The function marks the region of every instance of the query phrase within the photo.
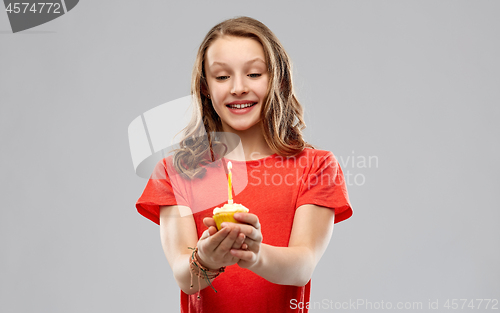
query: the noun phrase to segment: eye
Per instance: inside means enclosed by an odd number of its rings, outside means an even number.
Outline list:
[[[259,77],[262,75],[260,74],[255,73],[253,74],[249,74],[250,77],[255,78]]]
[[[229,78],[229,76],[218,76],[217,75],[216,80],[225,80]]]

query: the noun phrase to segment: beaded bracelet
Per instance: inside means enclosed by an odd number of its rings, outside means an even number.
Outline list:
[[[203,266],[200,264],[198,256],[198,249],[196,246],[195,248],[187,247],[193,251],[191,256],[190,265],[191,281],[190,288],[193,289],[193,273],[198,277],[198,294],[197,298],[200,299],[200,287],[201,283],[200,278],[204,278],[214,291],[217,293],[217,291],[212,285],[210,280],[218,277],[221,273],[225,271],[225,266],[215,270],[210,269]]]

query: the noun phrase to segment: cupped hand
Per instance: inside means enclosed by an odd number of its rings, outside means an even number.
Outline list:
[[[260,250],[263,237],[261,230],[261,225],[257,216],[257,215],[249,213],[235,213],[234,218],[242,224],[228,223],[222,223],[222,226],[238,225],[241,233],[245,235],[244,245],[246,243],[246,249],[231,249],[229,254],[239,259],[237,263],[242,268],[250,268],[259,262],[260,254]]]
[[[203,221],[204,225],[208,227],[209,235],[213,235],[217,232],[217,228],[216,223],[214,219],[210,217],[206,217]],[[245,243],[241,244],[240,241],[245,239],[245,235],[241,233],[238,235],[240,236],[239,240],[236,241],[232,248],[235,249],[243,249],[243,250],[247,249],[247,245]]]
[[[223,266],[228,266],[237,263],[238,258],[231,255],[230,250],[233,248],[240,249],[245,239],[245,235],[240,232],[239,224],[225,225],[227,227],[223,227],[218,232],[213,218],[205,218],[203,222],[208,228],[202,235],[199,240],[197,245],[198,249],[198,254],[199,260],[202,266],[212,269],[217,269]]]

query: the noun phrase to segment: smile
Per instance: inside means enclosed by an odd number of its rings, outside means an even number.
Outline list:
[[[228,108],[233,109],[242,109],[250,107],[258,103],[256,102],[252,103],[240,104],[230,104],[226,105]]]

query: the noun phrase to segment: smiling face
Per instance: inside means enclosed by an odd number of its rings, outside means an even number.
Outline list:
[[[205,62],[205,69],[208,92],[214,109],[221,119],[223,130],[227,132],[238,132],[247,130],[253,127],[259,127],[260,115],[264,101],[266,97],[269,79],[264,51],[262,45],[254,39],[230,36],[224,36],[215,40],[206,51]]]

